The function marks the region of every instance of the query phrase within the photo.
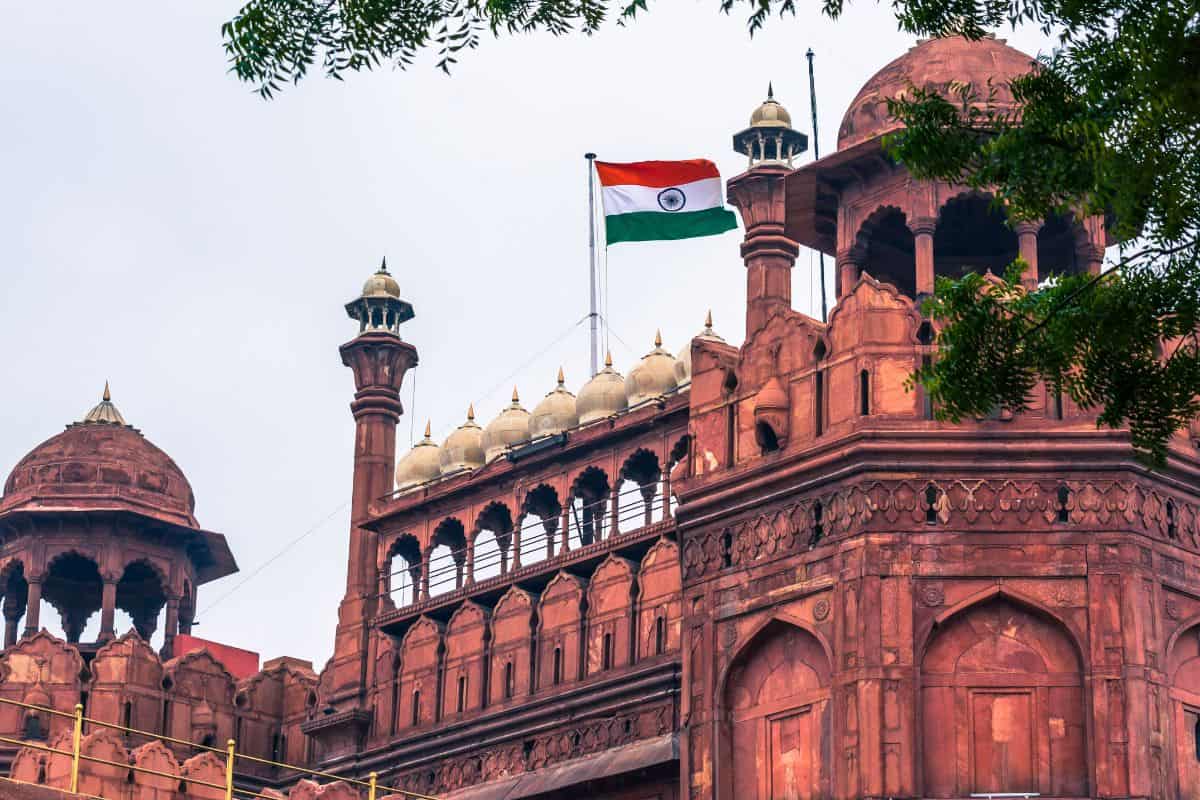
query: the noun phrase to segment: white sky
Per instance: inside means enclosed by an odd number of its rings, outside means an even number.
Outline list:
[[[816,51],[822,153],[833,151],[842,112],[869,75],[911,46],[886,5],[859,2],[837,23],[823,18],[815,1],[750,40],[742,12],[726,17],[713,2],[657,5],[631,28],[608,27],[594,38],[538,35],[483,42],[448,78],[426,64],[329,81],[317,74],[268,103],[228,76],[218,28],[238,2],[54,2],[12,5],[0,33],[0,332],[6,366],[0,410],[0,474],[95,403],[106,378],[126,419],[174,457],[193,484],[201,525],[226,534],[243,573],[200,588],[198,635],[261,652],[312,659],[319,670],[331,653],[338,601],[344,588],[352,445],[351,378],[336,349],[356,331],[342,309],[385,254],[417,316],[403,332],[420,350],[415,409],[411,373],[405,384],[401,444],[430,417],[439,440],[461,421],[472,399],[483,425],[506,403],[514,379],[529,409],[551,387],[560,362],[574,391],[587,375],[587,327],[581,325],[533,359],[587,312],[585,150],[611,161],[711,157],[727,178],[745,168],[729,141],[763,97],[769,79],[800,130],[811,134],[805,49]],[[622,373],[651,347],[656,326],[673,352],[682,347],[712,307],[716,330],[735,344],[743,337],[744,277],[737,231],[705,240],[615,246],[609,258],[608,301],[614,359]],[[812,311],[815,260],[803,250],[795,270],[794,306]],[[209,611],[210,605],[295,538],[317,525],[315,532]],[[1029,54],[1049,45],[1035,29],[1001,33]]]

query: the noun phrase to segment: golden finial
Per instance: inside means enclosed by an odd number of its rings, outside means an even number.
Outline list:
[[[773,82],[769,82],[768,89],[767,100],[769,101],[773,100]]]
[[[425,428],[424,436],[427,441],[431,438],[431,420],[427,419],[427,422]]]
[[[558,370],[557,379],[558,386],[560,387],[564,386],[565,381],[564,371],[561,365]]]
[[[705,324],[706,331],[711,331],[713,325],[711,308],[709,309],[706,315]]]
[[[467,414],[467,421],[474,421],[475,417],[474,406],[473,408],[473,401],[469,406]]]
[[[656,348],[662,346],[662,342],[661,329],[656,330],[655,343]]]
[[[512,401],[514,404],[519,403],[519,397],[517,387],[518,386],[514,385],[512,395]]]
[[[106,379],[102,397],[102,401],[111,401],[111,395],[109,385],[109,383]]]
[[[611,368],[613,363],[612,355],[611,354],[611,349],[606,352],[605,362],[605,366]]]

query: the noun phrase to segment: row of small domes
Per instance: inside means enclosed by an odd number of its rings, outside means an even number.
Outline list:
[[[396,481],[398,489],[416,486],[465,469],[476,469],[502,455],[508,447],[534,440],[619,414],[630,408],[670,393],[691,379],[691,341],[676,358],[662,347],[661,334],[656,333],[654,349],[642,358],[626,378],[612,368],[611,353],[606,356],[605,367],[588,381],[576,396],[565,388],[565,378],[560,367],[556,387],[541,400],[531,413],[522,406],[515,386],[510,404],[483,429],[475,422],[473,405],[469,408],[466,421],[450,434],[440,447],[432,440],[428,422],[424,436],[396,466]],[[695,337],[713,341],[725,341],[713,331],[710,313],[705,328]]]

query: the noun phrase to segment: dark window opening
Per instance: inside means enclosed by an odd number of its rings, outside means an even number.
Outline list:
[[[922,413],[925,420],[934,420],[934,409],[932,396],[926,388],[922,386],[921,392],[922,402]],[[932,364],[932,357],[928,355],[923,355],[921,359],[923,370],[927,370]]]
[[[1196,760],[1200,763],[1200,716],[1198,716],[1193,728],[1194,744],[1194,752]]]
[[[24,731],[24,738],[27,740],[39,740],[44,738],[45,734],[43,730],[40,717],[35,712],[28,712],[25,720]]]
[[[1055,391],[1053,399],[1053,418],[1060,421],[1064,419],[1064,406],[1062,392],[1060,391]]]
[[[1071,493],[1069,488],[1065,486],[1060,486],[1057,492],[1057,500],[1058,504],[1057,515],[1057,521],[1065,523],[1069,521],[1069,511],[1068,507]]]
[[[467,680],[466,676],[459,676],[457,684],[457,711],[460,713],[464,711],[466,707],[467,691]]]
[[[553,651],[552,674],[552,684],[557,685],[562,681],[562,655],[561,648],[555,647]]]
[[[1177,538],[1177,530],[1175,508],[1173,501],[1168,500],[1165,505],[1165,509],[1167,525],[1167,533],[1169,538],[1173,540]]]
[[[870,388],[869,371],[865,369],[860,372],[859,379],[860,407],[860,415],[865,416],[870,415]]]
[[[240,743],[242,739],[243,720],[240,715],[235,715],[234,730],[234,740]]]
[[[421,716],[421,695],[420,690],[415,690],[412,695],[412,705],[411,724],[414,728],[419,725]]]
[[[936,524],[938,521],[938,490],[934,485],[928,485],[925,491],[926,519],[926,524]]]
[[[36,782],[40,785],[46,783],[47,777],[46,770],[46,766],[44,762],[39,764],[37,777]]]
[[[506,662],[504,670],[504,695],[505,699],[511,699],[514,694],[514,671],[512,662]]]
[[[611,669],[613,664],[612,639],[612,634],[607,632],[603,634],[602,651],[602,669],[607,670]]]
[[[287,761],[288,756],[287,737],[281,733],[279,739],[280,759],[281,763]]]
[[[823,536],[823,505],[819,500],[814,502],[813,509],[813,524],[810,537],[809,546],[811,550],[815,546]]]
[[[278,762],[281,756],[280,747],[280,742],[281,734],[277,732],[272,735],[271,744],[271,751],[270,760]]]
[[[727,568],[732,566],[733,545],[732,534],[728,531],[724,531],[721,541],[722,545],[722,557],[723,567]]]
[[[825,422],[824,417],[825,395],[824,376],[823,371],[817,371],[814,375],[814,420],[815,435],[819,436],[823,435]]]
[[[212,748],[215,746],[215,736],[211,733],[204,736],[201,741],[201,747]]]
[[[759,421],[755,423],[755,439],[760,448],[762,454],[773,452],[779,450],[779,446],[778,437],[770,424],[763,421]]]
[[[170,719],[171,705],[169,700],[164,700],[162,704],[162,724],[161,733],[164,735],[169,735],[170,731]]]
[[[662,655],[666,649],[666,634],[665,619],[661,616],[657,616],[655,622],[655,655]]]
[[[917,331],[917,337],[918,343],[924,346],[928,346],[932,344],[934,339],[934,334],[932,326],[928,320],[922,322]]]

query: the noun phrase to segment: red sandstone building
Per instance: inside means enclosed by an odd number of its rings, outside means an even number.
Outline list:
[[[928,400],[904,379],[936,350],[917,303],[939,274],[1000,269],[1020,253],[1030,265],[1030,284],[1055,272],[1097,271],[1108,241],[1103,220],[1064,217],[1010,227],[982,193],[915,179],[883,153],[879,137],[891,127],[883,100],[913,85],[1000,81],[1030,69],[1030,58],[990,39],[926,41],[887,66],[866,84],[842,119],[838,152],[794,171],[779,155],[804,146],[783,108],[769,99],[734,142],[750,163],[727,187],[745,225],[747,340],[737,347],[706,326],[677,357],[657,345],[623,377],[609,365],[573,395],[561,382],[528,412],[519,398],[483,428],[471,415],[441,446],[427,438],[396,462],[400,388],[418,353],[398,332],[413,311],[386,270],[375,274],[347,309],[360,331],[340,351],[354,378],[353,528],[334,656],[319,672],[292,658],[247,671],[212,647],[183,648],[199,585],[236,569],[223,537],[199,527],[183,472],[105,402],[17,464],[0,499],[0,584],[6,628],[0,696],[67,710],[84,701],[88,715],[195,741],[237,740],[240,752],[383,782],[422,794],[473,800],[589,797],[623,799],[963,798],[1007,791],[1053,798],[1186,798],[1200,795],[1200,463],[1194,442],[1179,434],[1165,468],[1151,473],[1133,458],[1126,433],[1097,429],[1094,415],[1041,387],[1029,412],[953,424],[935,422]],[[181,779],[172,785],[110,767],[87,767],[84,784],[105,798],[209,797],[188,781],[221,766],[213,757],[93,732],[84,745],[114,763],[150,764]],[[789,285],[799,243],[837,257],[839,298],[826,324],[791,309]],[[0,705],[0,732],[61,742],[62,723]],[[28,749],[9,754],[14,777],[61,787],[62,762]],[[296,774],[239,767],[238,785],[288,789]],[[38,599],[60,610],[69,642],[39,631]],[[144,643],[164,606],[166,644],[160,656]],[[99,610],[100,642],[76,641]],[[115,609],[128,611],[136,630],[117,636]],[[327,798],[354,796],[345,786],[324,790]]]

